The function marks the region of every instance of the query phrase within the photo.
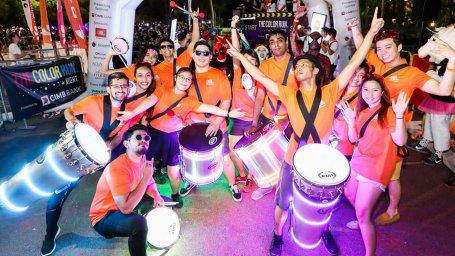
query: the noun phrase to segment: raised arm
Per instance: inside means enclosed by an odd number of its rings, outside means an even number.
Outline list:
[[[297,11],[294,18],[293,23],[290,34],[290,39],[291,49],[295,57],[296,56],[300,56],[302,53],[298,48],[296,43],[297,29],[299,23],[299,19],[305,15],[306,15],[307,11],[305,7],[306,6],[298,6]]]
[[[449,46],[445,44],[434,42],[439,45],[433,50],[436,54],[439,54],[448,58],[448,62],[446,68],[446,70],[442,79],[439,83],[435,80],[431,79],[426,82],[421,89],[426,92],[431,94],[443,96],[448,96],[452,93],[455,81],[455,50]]]
[[[350,28],[352,32],[354,44],[355,44],[356,49],[358,49],[362,43],[364,38],[360,30],[360,22],[357,16],[348,23],[348,28]]]
[[[270,91],[274,95],[278,96],[278,85],[264,74],[254,65],[247,59],[235,48],[228,42],[230,48],[228,49],[228,53],[234,58],[239,59],[245,69],[255,80],[259,82],[266,87],[266,89]]]
[[[355,71],[365,58],[367,55],[373,41],[374,37],[384,25],[384,20],[377,17],[378,9],[376,6],[374,15],[372,21],[370,29],[364,39],[362,43],[353,56],[348,64],[343,70],[337,78],[339,83],[339,90],[342,91],[346,87]]]
[[[235,49],[240,49],[240,45],[239,38],[237,31],[237,27],[236,27],[239,20],[239,16],[236,15],[232,17],[231,26],[231,39],[233,47],[237,48]],[[234,58],[233,61],[233,63],[234,69],[240,66],[240,62],[239,60]]]
[[[407,133],[406,128],[403,117],[408,105],[410,99],[408,98],[405,92],[401,91],[398,96],[397,100],[396,101],[392,99],[392,108],[395,114],[396,122],[395,130],[391,133],[391,135],[392,139],[397,146],[404,146],[407,140]]]
[[[123,70],[119,69],[109,69],[109,64],[111,60],[114,55],[119,55],[112,49],[110,49],[108,53],[107,53],[105,58],[102,64],[101,71],[103,74],[108,75],[109,75],[115,72],[120,72]]]
[[[191,15],[193,23],[192,31],[192,35],[190,44],[188,46],[189,52],[192,53],[195,45],[198,40],[199,42],[200,36],[200,32],[198,16],[199,14],[199,7],[194,13],[193,11]]]

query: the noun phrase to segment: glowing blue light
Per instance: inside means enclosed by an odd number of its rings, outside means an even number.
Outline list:
[[[78,179],[78,177],[73,177],[69,176],[62,171],[58,165],[57,165],[53,156],[51,153],[51,149],[52,145],[48,147],[46,151],[46,158],[48,159],[49,163],[54,171],[62,178],[67,181],[72,182],[77,181]]]
[[[25,181],[25,182],[32,191],[40,196],[45,197],[49,197],[51,194],[52,196],[52,192],[46,192],[38,188],[31,180],[29,175],[29,171],[27,168],[30,166],[27,163],[21,171],[23,173],[23,177]]]
[[[307,249],[313,249],[319,246],[322,240],[323,239],[319,239],[315,244],[311,244],[309,245],[301,242],[296,238],[292,227],[291,230],[291,236],[295,243],[302,248]]]
[[[22,212],[28,209],[28,206],[24,207],[14,205],[11,201],[9,201],[6,195],[5,190],[6,182],[3,182],[0,186],[0,199],[7,208],[15,212]]]
[[[332,216],[332,212],[330,212],[329,216],[325,219],[321,221],[317,221],[309,220],[302,216],[299,212],[295,210],[295,207],[293,210],[293,214],[300,220],[305,223],[312,226],[323,226],[327,224],[330,220]]]

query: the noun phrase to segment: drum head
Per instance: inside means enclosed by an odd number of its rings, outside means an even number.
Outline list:
[[[147,225],[148,226],[147,241],[149,243],[153,246],[160,249],[166,248],[170,246],[176,242],[179,236],[180,230],[180,222],[177,214],[172,210],[168,208],[164,207],[158,207],[149,212],[146,217]]]
[[[222,133],[219,129],[215,136],[206,137],[205,134],[207,128],[209,124],[205,123],[196,123],[183,128],[179,136],[179,141],[180,145],[189,150],[198,152],[207,151],[212,149],[216,147],[221,143],[222,139]]]
[[[133,81],[130,80],[129,82],[129,86],[128,97],[129,98],[133,97],[136,93],[137,90],[136,85]]]
[[[334,186],[343,183],[348,178],[350,171],[350,167],[348,162],[344,155],[336,149],[324,144],[308,144],[298,149],[294,156],[294,168],[297,174],[306,180],[314,184],[322,186]]]
[[[116,38],[112,41],[111,46],[112,44],[112,49],[118,54],[124,54],[128,51],[129,47],[129,46],[126,40],[122,38]]]
[[[76,139],[78,143],[87,155],[97,163],[101,165],[107,164],[110,158],[110,155],[107,147],[104,141],[98,133],[90,126],[86,124],[78,123],[74,128]]]

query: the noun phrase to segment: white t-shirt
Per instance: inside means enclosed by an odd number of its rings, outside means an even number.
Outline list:
[[[329,42],[329,47],[333,53],[334,54],[329,54],[329,52],[323,52],[322,48],[320,52],[325,55],[329,58],[332,65],[337,65],[338,60],[339,56],[338,41],[334,40],[336,41]]]
[[[17,44],[13,43],[11,43],[8,48],[8,56],[10,60],[16,60],[15,54],[20,54],[22,53],[20,49]]]
[[[286,12],[287,11],[286,4],[286,0],[278,0],[276,1],[277,3],[276,11]]]

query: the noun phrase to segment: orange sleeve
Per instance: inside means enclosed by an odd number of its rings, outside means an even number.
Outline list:
[[[73,112],[74,115],[79,115],[84,114],[90,111],[94,106],[96,102],[95,97],[97,96],[89,96],[76,103],[69,108],[71,112]]]
[[[331,99],[333,102],[337,102],[340,99],[342,91],[339,90],[339,81],[337,77],[336,79],[331,82],[327,85],[330,91],[330,95]]]
[[[135,80],[135,74],[134,76],[135,70],[135,66],[136,65],[132,64],[128,66],[120,69],[122,73],[123,72],[129,79],[130,80]]]
[[[109,177],[107,180],[110,189],[113,196],[118,196],[127,195],[130,191],[130,176],[129,176],[126,171],[128,167],[123,164],[123,158],[121,158],[116,161],[112,162],[109,166]]]
[[[425,83],[432,78],[417,68],[412,68],[412,75],[409,76],[412,78],[412,82],[411,83],[417,88],[422,88]]]
[[[278,98],[288,109],[289,103],[289,99],[295,95],[296,91],[296,89],[288,86],[278,85],[278,91],[279,93]]]
[[[378,57],[374,50],[369,50],[369,51],[366,58],[368,64],[374,66],[381,64],[382,62]]]
[[[227,77],[227,76],[220,72],[219,78],[218,81],[220,84],[221,91],[220,98],[222,101],[225,100],[232,100],[231,87],[230,83]]]
[[[153,95],[155,95],[159,100],[162,96],[164,92],[165,88],[161,87],[157,87],[153,93]]]
[[[182,118],[185,118],[188,113],[191,112],[195,112],[195,111],[202,103],[192,97],[188,97],[184,99],[181,102],[182,107],[180,108],[176,108],[175,110],[176,114]]]
[[[234,88],[238,88],[242,89],[243,88],[241,78],[242,80],[242,72],[240,67],[234,67],[234,73],[233,86],[233,90]]]
[[[179,55],[176,60],[179,67],[188,67],[190,64],[192,60],[191,53],[189,52],[189,48],[187,48],[184,52]]]

